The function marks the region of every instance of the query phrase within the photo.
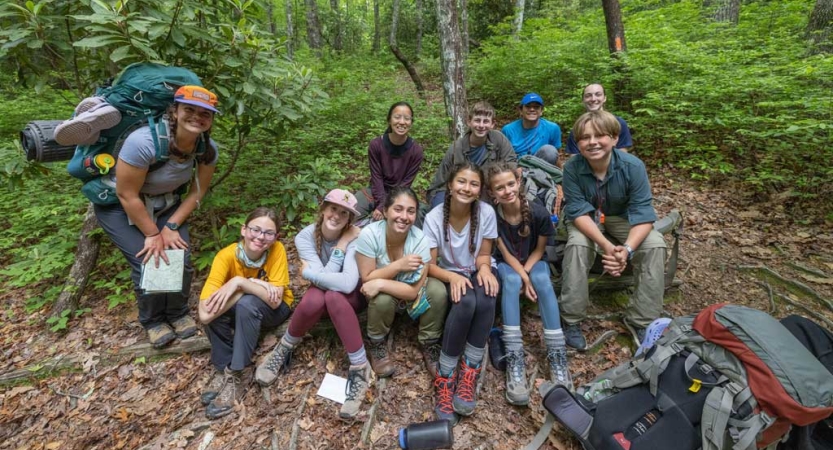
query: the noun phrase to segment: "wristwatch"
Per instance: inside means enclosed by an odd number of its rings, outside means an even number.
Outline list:
[[[176,223],[170,222],[168,222],[164,225],[168,228],[175,231],[179,229],[180,225]]]
[[[628,253],[628,254],[627,258],[629,262],[633,257],[634,253],[634,250],[628,244],[624,244],[624,246]]]

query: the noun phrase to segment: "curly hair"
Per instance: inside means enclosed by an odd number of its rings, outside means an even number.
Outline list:
[[[169,153],[176,154],[186,154],[190,152],[185,152],[176,145],[177,119],[175,114],[179,103],[172,103],[165,112],[165,116],[167,119],[169,124],[170,130],[169,136],[173,137],[169,141]],[[208,130],[202,133],[202,138],[205,145],[205,151],[202,155],[197,155],[197,161],[202,164],[207,164],[213,162],[216,157],[216,150],[210,143],[210,139],[211,127]]]
[[[503,173],[512,173],[518,183],[518,189],[517,198],[520,203],[520,208],[522,220],[520,229],[518,233],[521,237],[528,237],[530,233],[532,220],[530,207],[529,203],[524,194],[526,190],[524,184],[525,182],[520,175],[518,167],[515,163],[499,161],[489,164],[485,169],[488,188],[491,192],[493,178]],[[497,200],[495,204],[497,207]]]
[[[484,177],[483,172],[479,166],[470,161],[467,161],[456,164],[449,173],[446,183],[447,192],[443,205],[443,230],[445,242],[449,242],[448,228],[449,228],[450,211],[452,195],[451,194],[451,186],[454,180],[459,173],[465,170],[471,171],[477,174],[482,184]],[[477,246],[476,238],[477,230],[479,226],[479,200],[475,200],[471,205],[470,216],[470,238],[469,251],[473,256]]]

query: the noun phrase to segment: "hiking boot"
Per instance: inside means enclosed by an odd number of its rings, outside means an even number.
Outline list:
[[[197,332],[197,326],[194,320],[190,315],[187,314],[169,323],[173,327],[176,334],[179,338],[184,339],[194,336]]]
[[[287,370],[290,362],[293,349],[287,346],[281,341],[276,346],[270,354],[257,368],[255,372],[255,380],[262,386],[269,386],[275,382],[279,374]]]
[[[581,323],[579,322],[572,324],[565,324],[563,328],[566,344],[569,347],[582,351],[586,350],[587,342],[581,330]]]
[[[472,414],[476,405],[476,393],[478,377],[481,371],[481,367],[474,368],[469,366],[463,357],[456,388],[453,399],[453,408],[456,413],[464,416],[468,416]]]
[[[434,378],[434,385],[436,393],[436,401],[435,410],[438,420],[448,420],[453,426],[458,422],[459,418],[454,409],[452,400],[455,390],[455,382],[456,374],[452,373],[448,378],[439,375]]]
[[[393,375],[395,371],[395,367],[388,353],[387,346],[387,340],[385,339],[380,340],[370,339],[367,348],[368,352],[367,353],[373,370],[379,378],[389,377]]]
[[[369,386],[371,373],[371,369],[370,364],[366,363],[358,366],[351,365],[348,372],[346,388],[346,398],[340,411],[339,416],[343,419],[354,419],[359,412]]]
[[[205,386],[200,396],[201,405],[207,406],[217,397],[223,386],[224,380],[224,372],[219,370],[214,369],[209,383]]]
[[[151,344],[156,350],[164,347],[175,339],[176,335],[169,325],[165,323],[162,323],[154,326],[146,330]]]
[[[519,406],[528,405],[529,401],[529,391],[525,369],[524,350],[508,351],[505,356],[506,364],[506,369],[505,373],[506,377],[506,399],[510,404]]]
[[[441,350],[441,346],[439,342],[429,342],[422,345],[422,354],[425,365],[432,378],[436,378],[438,375],[438,367],[439,357]]]
[[[251,380],[251,366],[239,371],[234,371],[227,367],[224,373],[224,381],[222,389],[216,398],[210,402],[206,409],[206,418],[213,420],[225,416],[232,412],[236,403],[240,403],[244,397],[248,386]]]
[[[573,384],[569,369],[567,358],[567,350],[565,346],[549,347],[547,353],[547,358],[550,371],[550,378],[553,383],[565,386],[568,390],[573,391]]]

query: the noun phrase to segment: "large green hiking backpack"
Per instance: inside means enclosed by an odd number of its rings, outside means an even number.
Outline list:
[[[155,149],[155,162],[148,170],[155,171],[168,161],[169,129],[167,121],[163,117],[166,110],[173,102],[175,92],[181,87],[187,85],[203,86],[200,79],[188,69],[151,63],[135,63],[124,69],[110,85],[97,89],[95,96],[102,98],[121,113],[121,120],[117,125],[101,131],[98,141],[90,145],[79,145],[67,167],[69,174],[83,181],[82,192],[91,202],[102,205],[118,204],[115,185],[109,177],[95,170],[92,161],[98,155],[110,155],[113,161],[117,160],[119,152],[125,140],[132,132],[145,125],[150,127]],[[198,142],[197,157],[205,153],[205,139]]]
[[[553,211],[557,195],[557,185],[561,183],[563,177],[562,170],[533,155],[524,155],[519,159],[518,164],[522,169],[524,184],[524,193],[528,201],[539,200],[546,208],[550,213]]]
[[[645,450],[649,449],[702,450],[740,450],[773,449],[786,437],[792,425],[803,426],[821,421],[833,413],[833,375],[779,321],[763,312],[739,305],[724,304],[708,307],[696,315],[675,319],[656,343],[645,355],[603,373],[590,383],[577,389],[575,396],[561,387],[552,388],[544,395],[544,406],[590,450]]]

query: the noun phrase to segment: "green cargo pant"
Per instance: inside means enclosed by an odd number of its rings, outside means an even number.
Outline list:
[[[666,245],[662,235],[653,229],[635,252],[632,260],[634,277],[634,290],[625,313],[625,320],[639,327],[646,327],[661,314],[664,290],[665,249]],[[563,260],[562,288],[559,300],[563,321],[568,324],[578,323],[585,318],[589,301],[588,274],[596,257],[595,243],[578,230],[571,222],[567,222],[568,237]],[[606,217],[603,234],[615,244],[625,242],[631,227],[627,220],[619,216]]]
[[[434,278],[428,277],[426,290],[430,307],[418,318],[419,324],[418,341],[422,344],[435,342],[440,339],[443,329],[448,306],[447,293],[445,284]],[[370,339],[382,339],[389,333],[397,311],[404,312],[410,302],[402,302],[389,294],[380,294],[368,300],[367,334]]]

